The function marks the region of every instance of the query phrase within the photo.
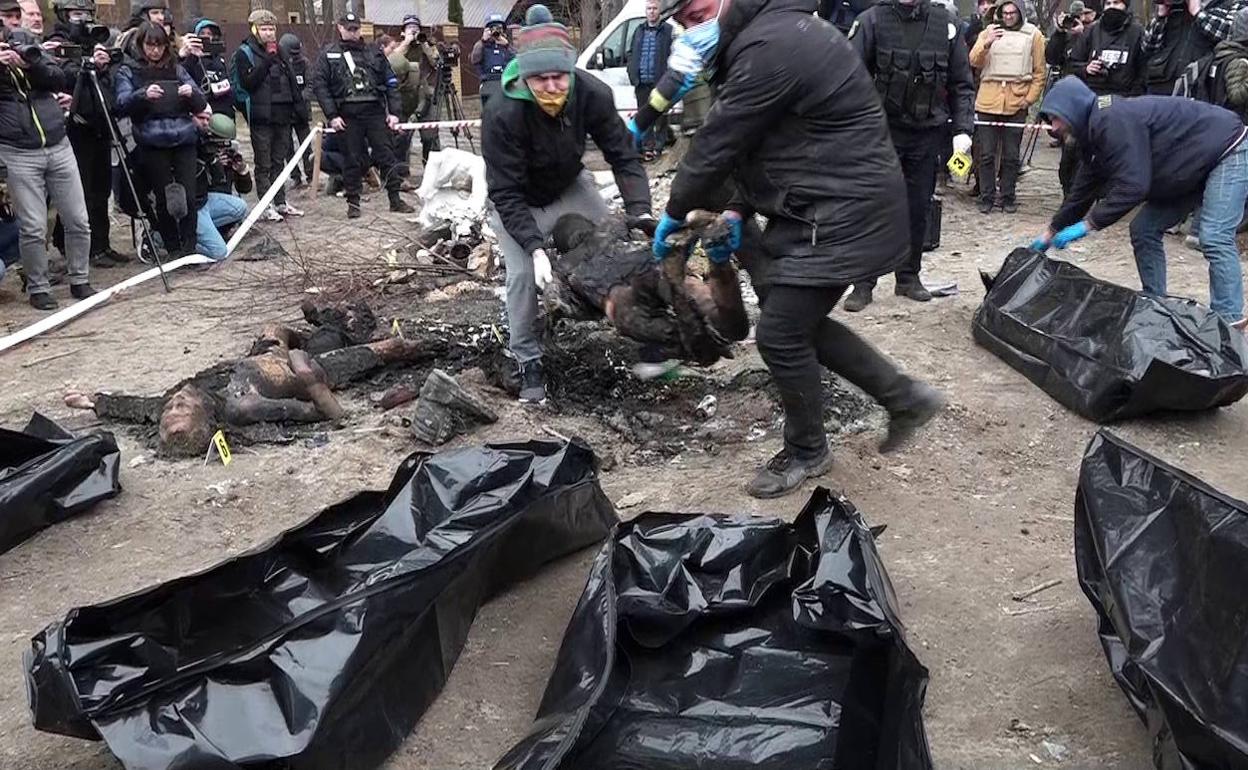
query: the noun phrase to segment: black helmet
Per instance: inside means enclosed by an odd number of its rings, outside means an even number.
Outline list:
[[[67,23],[68,17],[70,11],[87,11],[94,17],[96,10],[96,4],[94,0],[53,0],[52,5],[53,10],[57,18],[61,21]]]
[[[140,0],[132,5],[132,16],[147,19],[147,13],[151,10],[162,10],[169,11],[169,5],[167,0]]]

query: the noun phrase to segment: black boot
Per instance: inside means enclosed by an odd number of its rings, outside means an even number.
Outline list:
[[[71,285],[70,290],[71,296],[75,299],[84,299],[94,295],[98,292],[88,284],[77,284],[75,285]]]
[[[359,219],[362,215],[359,199],[351,200],[347,200],[347,219]]]
[[[451,375],[435,368],[429,375],[421,389],[419,398],[412,420],[412,432],[420,440],[432,445],[441,445],[456,435],[465,433],[472,425],[497,422],[497,416],[482,399],[464,388]]]
[[[862,285],[855,285],[849,297],[843,302],[843,309],[848,312],[859,312],[873,302],[873,290],[870,286]]]
[[[898,296],[903,296],[917,302],[929,302],[932,298],[931,293],[917,280],[906,283],[898,283],[895,288],[895,294]]]
[[[893,404],[889,405],[890,419],[887,436],[878,448],[881,453],[888,453],[897,449],[911,438],[916,431],[932,419],[944,408],[946,401],[943,395],[934,388],[922,382],[912,381],[906,393]]]
[[[49,311],[56,310],[59,306],[56,300],[49,293],[43,292],[34,293],[29,296],[29,301],[32,307],[38,310],[45,311]]]
[[[396,213],[414,213],[415,209],[409,204],[402,200],[398,192],[396,191],[390,193],[390,211]]]
[[[519,364],[519,377],[520,383],[519,402],[524,403],[535,403],[540,404],[545,402],[546,398],[543,369],[541,359]]]
[[[1008,214],[1012,214],[1018,212],[1018,206],[1013,196],[1004,198],[1003,197],[1002,204],[1003,211]]]
[[[994,200],[990,197],[981,197],[978,204],[978,209],[981,214],[989,214],[992,210],[994,206]]]
[[[783,449],[766,463],[746,488],[747,493],[755,498],[768,499],[782,496],[798,488],[805,480],[823,475],[832,467],[832,455],[826,447],[819,457],[804,460],[796,457],[787,449]]]

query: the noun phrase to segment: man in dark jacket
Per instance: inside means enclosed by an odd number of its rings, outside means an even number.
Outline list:
[[[526,14],[526,26],[518,33],[518,54],[503,75],[503,98],[491,100],[484,113],[482,143],[489,197],[493,205],[491,224],[498,236],[506,263],[507,309],[511,350],[519,366],[521,401],[539,403],[546,399],[539,338],[537,292],[552,280],[552,265],[542,245],[560,216],[576,212],[598,222],[609,212],[582,160],[588,138],[592,138],[611,167],[629,216],[650,216],[650,194],[647,178],[623,121],[616,112],[610,89],[588,73],[575,70],[576,51],[564,26],[554,21],[545,5],[533,5]]]
[[[630,45],[630,53],[627,64],[630,81],[635,90],[636,102],[639,108],[649,102],[651,92],[666,72],[673,37],[672,26],[659,18],[659,0],[647,0],[645,5],[646,21],[635,30]],[[665,112],[646,134],[642,144],[647,158],[653,157],[657,151],[661,151],[667,135],[667,120]]]
[[[395,132],[399,123],[400,104],[396,78],[384,55],[375,45],[367,44],[361,39],[359,19],[352,13],[346,13],[338,21],[339,41],[328,46],[320,53],[313,70],[312,88],[330,126],[336,132],[344,132],[346,137],[343,179],[344,191],[348,206],[348,219],[361,217],[360,201],[363,171],[367,168],[370,149],[373,162],[380,168],[393,212],[411,213],[414,209],[400,198],[401,170],[394,152]]]
[[[300,94],[294,106],[294,142],[296,146],[301,145],[311,131],[310,91],[311,85],[309,61],[303,51],[302,43],[299,37],[293,33],[284,33],[279,40],[279,48],[287,55]],[[295,188],[303,186],[305,175],[310,182],[312,176],[313,166],[312,152],[306,152],[303,157],[301,165],[294,168],[291,178]],[[283,164],[290,159],[288,155]]]
[[[1046,63],[1062,75],[1072,74],[1069,61],[1071,52],[1076,43],[1084,36],[1095,17],[1095,10],[1086,8],[1082,0],[1072,0],[1067,11],[1058,15],[1057,23],[1046,43],[1045,52]],[[1085,26],[1084,18],[1092,19]]]
[[[215,260],[223,260],[229,253],[223,230],[240,222],[247,214],[248,206],[241,196],[251,192],[254,186],[250,170],[238,147],[235,123],[224,114],[214,114],[206,121],[201,121],[201,135],[198,149],[195,205],[197,211],[196,252]]]
[[[279,176],[292,151],[292,130],[302,98],[302,87],[298,84],[290,59],[279,47],[277,37],[277,16],[271,11],[260,9],[249,14],[251,33],[233,56],[232,65],[235,80],[242,92],[241,101],[250,129],[258,196],[264,196]],[[265,215],[272,221],[279,221],[288,216],[302,216],[303,212],[287,202],[283,188],[279,187],[273,200],[273,207]]]
[[[500,14],[492,14],[487,20],[482,38],[475,43],[470,53],[470,63],[476,67],[480,81],[480,99],[483,108],[491,97],[500,95],[502,74],[506,66],[515,57],[515,50],[506,36],[506,27],[505,18]]]
[[[1142,53],[1146,60],[1145,86],[1148,94],[1171,95],[1188,65],[1209,55],[1218,42],[1230,38],[1235,12],[1246,5],[1244,0],[1209,0],[1208,4],[1199,0],[1167,0],[1155,3],[1156,16],[1146,29],[1141,45]]]
[[[223,54],[207,51],[225,43],[219,24],[210,19],[200,19],[193,25],[193,34],[186,36],[187,55],[181,57],[181,62],[186,70],[199,84],[215,114],[221,114],[233,121],[235,117],[235,97],[230,80],[230,71]]]
[[[71,102],[65,74],[45,52],[30,61],[18,51],[38,44],[27,31],[7,26],[15,12],[20,19],[21,10],[16,0],[0,0],[0,12],[7,24],[0,32],[0,160],[7,168],[9,193],[19,226],[22,261],[30,304],[38,310],[54,310],[58,305],[50,293],[46,240],[49,199],[59,212],[64,226],[65,251],[71,295],[78,300],[95,293],[88,283],[90,228],[79,170],[66,133],[64,110]]]
[[[1166,295],[1166,259],[1163,243],[1164,231],[1182,221],[1195,204],[1200,204],[1200,247],[1209,263],[1211,308],[1230,323],[1244,329],[1243,285],[1235,237],[1248,197],[1248,130],[1236,114],[1217,106],[1178,97],[1152,96],[1124,99],[1102,107],[1096,94],[1077,78],[1067,77],[1057,83],[1043,102],[1041,113],[1061,138],[1074,137],[1084,157],[1070,194],[1053,218],[1048,232],[1032,245],[1040,251],[1052,244],[1061,249],[1092,231],[1108,227],[1143,203],[1129,229],[1144,293]]]
[[[785,411],[784,447],[746,487],[756,497],[780,497],[831,468],[831,455],[824,430],[820,363],[869,393],[888,409],[892,419],[883,450],[891,450],[939,411],[944,401],[933,389],[910,378],[847,327],[827,317],[850,285],[874,279],[901,266],[910,256],[906,186],[890,139],[886,117],[869,74],[850,44],[824,21],[811,18],[812,0],[674,0],[675,19],[688,29],[706,23],[720,29],[713,60],[718,99],[682,162],[655,237],[656,257],[670,256],[666,238],[731,175],[738,190],[725,218],[739,223],[759,213],[769,218],[762,245],[772,261],[763,271],[748,266],[763,303],[756,334],[759,351],[775,379]]]
[[[952,121],[954,152],[970,153],[974,123],[975,87],[967,49],[950,14],[928,0],[886,0],[862,13],[852,27],[849,39],[867,67],[882,98],[893,143],[905,177],[909,215],[909,259],[896,272],[895,294],[921,302],[930,301],[931,295],[922,285],[920,275],[926,228],[941,152],[948,141],[946,127]],[[843,306],[850,312],[860,311],[871,303],[875,280],[857,283]]]

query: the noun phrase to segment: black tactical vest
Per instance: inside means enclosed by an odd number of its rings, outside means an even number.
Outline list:
[[[875,34],[875,82],[890,123],[926,127],[936,113],[945,111],[940,104],[947,99],[947,84],[949,64],[949,27],[945,14],[935,13],[930,8],[919,18],[903,20],[895,8],[888,6],[878,6]]]

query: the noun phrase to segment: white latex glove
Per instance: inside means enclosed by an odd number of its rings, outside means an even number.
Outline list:
[[[544,250],[539,248],[533,252],[534,268],[534,280],[536,285],[539,290],[544,290],[549,283],[553,280],[553,273],[550,261]]]
[[[972,147],[972,139],[968,134],[962,133],[954,136],[952,142],[952,146],[955,153],[962,153],[969,154]]]

